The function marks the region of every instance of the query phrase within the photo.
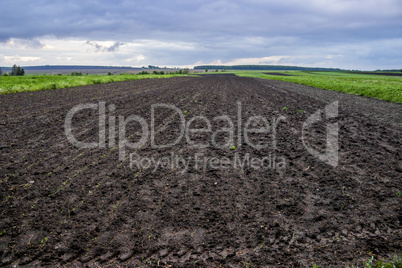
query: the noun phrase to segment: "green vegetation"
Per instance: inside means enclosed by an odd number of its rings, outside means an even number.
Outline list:
[[[353,266],[345,266],[348,268],[395,268],[402,268],[402,253],[400,256],[396,255],[394,257],[392,261],[384,263],[384,261],[383,260],[375,261],[374,257],[373,256],[366,262],[361,266],[357,265],[358,266],[351,265]],[[317,268],[322,267],[316,264],[314,264],[310,267],[313,268]]]
[[[394,256],[393,260],[389,262],[385,263],[384,262],[383,260],[378,261],[374,261],[374,257],[373,256],[361,267],[368,268],[402,268],[402,254],[399,256]],[[349,268],[358,268],[358,266],[353,266]]]
[[[82,72],[75,72],[75,71],[71,73],[71,76],[82,76],[83,75]]]
[[[265,79],[280,80],[328,90],[338,91],[362,96],[371,97],[393,102],[402,103],[402,76],[390,76],[374,74],[362,74],[350,72],[320,72],[292,71],[280,72],[290,76],[276,75],[268,75],[261,71],[233,71],[237,76],[252,77],[256,77]],[[270,71],[270,73],[275,73],[276,72]]]
[[[154,72],[152,73],[157,75],[160,74],[160,75],[164,75],[164,71],[159,71],[161,72],[156,71],[152,71]]]
[[[106,75],[83,75],[80,73],[74,72],[70,75],[36,75],[14,76],[0,76],[0,94],[8,94],[20,92],[24,92],[44,90],[49,90],[97,84],[108,83],[120,81],[134,80],[154,78],[168,78],[178,76],[183,76],[183,72],[175,74],[150,74],[144,70],[142,73],[138,74]]]
[[[348,268],[360,268],[358,267],[365,268],[402,268],[402,253],[400,256],[396,255],[394,257],[392,261],[384,263],[384,261],[383,260],[379,261],[375,261],[373,256],[371,256],[371,258],[361,266],[357,265],[358,266],[351,265],[353,266],[345,266]],[[317,268],[322,267],[316,264],[314,264],[310,267],[313,268]]]
[[[10,73],[11,76],[24,76],[25,72],[24,69],[19,66],[15,65],[13,65],[13,66]]]

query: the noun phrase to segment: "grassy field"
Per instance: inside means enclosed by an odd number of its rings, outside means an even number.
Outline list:
[[[178,76],[184,76],[179,74],[167,74],[163,75],[149,74],[140,75],[136,74],[123,74],[121,75],[84,75],[80,76],[62,75],[36,75],[14,76],[0,76],[0,94],[8,94],[22,92],[57,89],[64,88],[106,83],[121,81],[155,78],[168,78]]]
[[[269,79],[285,81],[328,90],[339,91],[352,94],[376,98],[393,102],[402,103],[402,77],[393,76],[360,74],[341,72],[316,72],[294,71],[277,71],[277,73],[285,73],[293,76],[284,76],[268,75],[263,73],[275,73],[275,71],[233,71],[236,75],[248,77],[257,77],[265,79]]]

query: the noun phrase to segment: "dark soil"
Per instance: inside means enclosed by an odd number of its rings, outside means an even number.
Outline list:
[[[372,256],[378,259],[388,259],[402,250],[402,194],[402,151],[401,140],[402,128],[349,109],[345,99],[339,98],[339,113],[337,118],[318,122],[309,129],[306,143],[322,153],[326,148],[326,123],[339,123],[339,166],[332,167],[309,154],[302,143],[302,125],[307,118],[336,98],[322,99],[310,88],[282,82],[230,76],[207,76],[120,82],[75,88],[0,96],[0,266],[17,265],[35,266],[142,267],[245,267],[249,266],[308,267],[315,263],[322,267],[356,265]],[[210,120],[212,132],[228,127],[228,121],[212,119],[217,116],[226,115],[238,126],[237,101],[241,103],[242,127],[252,115],[263,115],[270,124],[283,116],[277,127],[276,146],[272,141],[272,133],[250,133],[250,140],[256,144],[267,144],[268,148],[254,149],[243,140],[238,144],[237,127],[234,139],[236,147],[231,149],[227,146],[195,149],[183,138],[179,144],[170,148],[152,149],[149,141],[138,150],[127,148],[126,155],[134,153],[143,158],[179,156],[186,159],[193,158],[186,172],[182,172],[182,166],[157,170],[131,167],[129,159],[119,162],[119,149],[109,148],[109,117],[139,115],[151,125],[151,105],[159,103],[172,104],[181,110],[187,122],[195,116],[204,116]],[[80,149],[70,144],[65,135],[64,121],[70,109],[79,104],[90,103],[97,104],[101,101],[115,105],[115,111],[107,112],[106,148]],[[285,168],[263,168],[253,167],[216,169],[209,165],[196,167],[194,158],[197,153],[209,158],[235,158],[237,153],[243,160],[245,155],[258,158],[269,156],[285,159]],[[157,145],[170,144],[180,133],[179,115],[169,108],[155,111],[155,141]],[[86,109],[76,114],[73,120],[73,133],[78,140],[88,142],[96,141],[99,135],[97,110]],[[141,130],[140,124],[129,123],[126,133],[132,143],[139,141]],[[212,133],[193,133],[189,136],[193,141],[206,143],[211,141]],[[215,137],[219,145],[223,145],[230,135],[221,132]],[[190,128],[206,128],[204,121],[195,120]],[[400,111],[397,107],[388,111],[391,117]],[[260,128],[254,120],[248,128]],[[116,138],[118,134],[118,118],[116,118]],[[388,117],[384,107],[382,118]]]
[[[280,73],[272,72],[271,73],[269,72],[267,73],[262,73],[265,74],[270,75],[285,76],[296,76],[294,75],[284,73]]]
[[[384,73],[386,72],[381,73],[371,72],[357,72],[357,75],[358,74],[362,74],[377,75],[393,76],[402,76],[402,72],[392,72]],[[352,73],[356,73],[356,72],[350,72]]]

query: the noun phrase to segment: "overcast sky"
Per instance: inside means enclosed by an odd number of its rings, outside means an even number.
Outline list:
[[[271,64],[344,68],[369,70],[391,68],[402,69],[402,0],[201,0],[171,0],[167,1],[147,0],[126,1],[38,0],[0,0],[0,66],[23,65],[93,65],[138,66],[156,65],[163,66],[191,66],[205,64]]]

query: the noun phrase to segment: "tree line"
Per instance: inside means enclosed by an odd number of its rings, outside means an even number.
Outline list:
[[[342,69],[336,68],[331,68],[309,67],[290,66],[272,65],[234,65],[230,66],[218,65],[202,65],[200,66],[195,66],[194,69],[210,69],[225,70],[223,69],[232,70],[292,70],[313,71],[342,71]]]
[[[11,72],[7,74],[8,73],[4,73],[3,75],[3,71],[0,67],[0,77],[1,75],[5,76],[9,76],[7,75],[14,76],[23,76],[25,73],[24,69],[21,67],[14,64],[12,68],[11,67]]]

